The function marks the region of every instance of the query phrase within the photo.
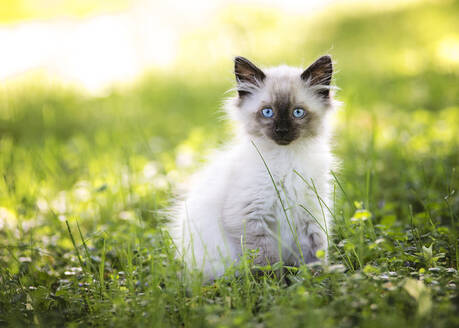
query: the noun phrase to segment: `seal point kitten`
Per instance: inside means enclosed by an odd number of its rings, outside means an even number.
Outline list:
[[[178,256],[183,259],[189,270],[196,269],[202,271],[206,280],[215,279],[222,275],[228,267],[237,263],[245,249],[256,250],[255,263],[261,265],[273,264],[280,261],[288,265],[297,265],[317,261],[317,250],[327,250],[327,240],[331,222],[324,203],[329,207],[330,179],[329,173],[333,160],[329,144],[330,126],[328,119],[334,105],[331,95],[331,83],[333,68],[331,57],[327,55],[319,58],[306,69],[284,66],[261,69],[245,58],[237,56],[234,61],[237,94],[226,102],[225,109],[229,117],[237,123],[238,131],[232,141],[210,159],[208,164],[193,176],[188,190],[177,203],[172,214],[170,232],[177,248]]]

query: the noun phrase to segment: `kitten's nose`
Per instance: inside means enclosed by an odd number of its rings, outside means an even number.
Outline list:
[[[289,127],[285,127],[279,126],[281,127],[276,127],[275,129],[275,133],[279,135],[283,135],[287,134],[289,129],[287,128]]]

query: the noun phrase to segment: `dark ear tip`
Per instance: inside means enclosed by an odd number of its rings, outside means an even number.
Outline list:
[[[324,55],[319,58],[318,58],[317,62],[328,63],[332,64],[332,59],[331,55],[327,54],[328,55]]]
[[[333,71],[333,64],[332,57],[328,54],[320,57],[314,62],[301,74],[301,78],[306,81],[309,81],[310,85],[330,85]],[[328,96],[328,90],[324,90],[323,94]]]
[[[235,58],[234,56],[234,62],[236,65],[239,64],[245,64],[249,62],[245,57],[240,56],[236,56]]]
[[[237,82],[246,82],[257,85],[261,81],[265,78],[265,74],[262,71],[246,58],[237,55],[234,59],[234,70],[236,77]]]

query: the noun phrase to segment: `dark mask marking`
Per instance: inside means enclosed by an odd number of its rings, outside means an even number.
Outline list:
[[[318,134],[321,122],[320,116],[313,112],[309,111],[307,107],[304,105],[296,103],[292,96],[289,92],[282,92],[280,91],[273,94],[273,102],[262,107],[270,106],[274,111],[274,116],[270,119],[264,118],[259,111],[256,115],[256,119],[263,134],[271,139],[279,145],[287,145],[301,137],[312,137]],[[293,117],[292,112],[296,107],[300,107],[304,109],[306,113],[304,117],[299,119]]]

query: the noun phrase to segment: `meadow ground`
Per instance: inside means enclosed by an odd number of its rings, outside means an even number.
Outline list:
[[[337,62],[336,84],[342,89],[337,96],[345,104],[337,114],[335,152],[343,163],[335,178],[335,204],[330,210],[336,218],[329,265],[272,270],[264,267],[256,277],[250,272],[250,258],[238,268],[245,273],[236,278],[232,272],[211,284],[203,285],[198,276],[186,282],[178,275],[183,267],[174,258],[173,246],[164,230],[165,218],[159,214],[171,197],[171,188],[198,166],[207,151],[227,140],[231,128],[219,119],[218,108],[225,91],[232,86],[230,57],[222,67],[200,72],[183,67],[174,74],[154,72],[129,88],[115,89],[102,96],[90,96],[59,84],[30,82],[2,88],[0,102],[0,326],[92,326],[211,327],[459,327],[458,180],[459,142],[457,1],[413,4],[399,9],[357,15],[348,13],[315,23],[319,36],[297,26],[307,37],[297,39],[293,52],[286,48],[271,57],[255,56],[255,62],[301,64],[300,59],[331,52]],[[276,13],[262,12],[251,22],[224,16],[236,35],[269,37],[273,32],[266,22],[277,19]]]

